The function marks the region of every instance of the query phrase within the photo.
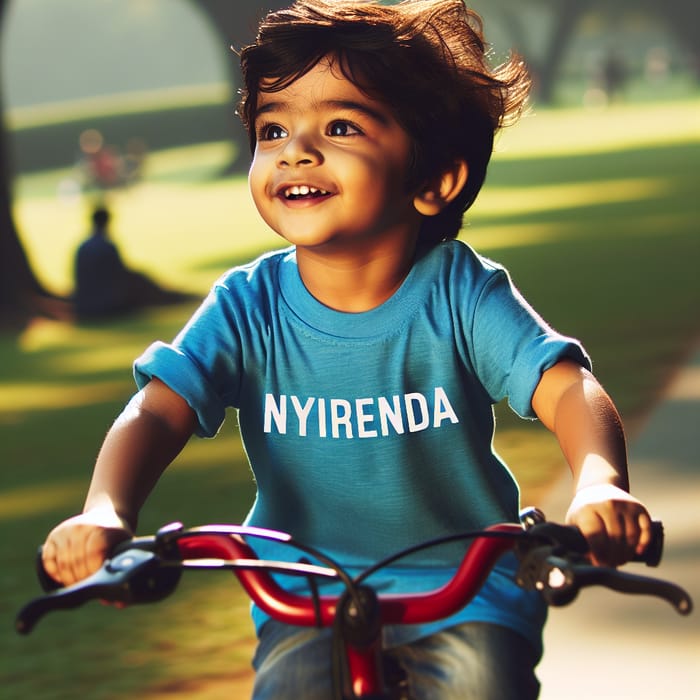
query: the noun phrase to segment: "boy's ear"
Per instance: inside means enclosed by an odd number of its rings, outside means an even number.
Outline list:
[[[468,167],[466,162],[461,159],[456,161],[427,183],[423,187],[414,198],[414,206],[419,213],[426,216],[432,216],[440,213],[460,192],[468,180]]]

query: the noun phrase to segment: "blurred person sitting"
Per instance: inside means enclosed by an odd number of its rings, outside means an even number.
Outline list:
[[[75,258],[75,310],[79,320],[103,318],[126,314],[146,307],[178,303],[194,299],[193,295],[163,288],[143,273],[131,269],[124,263],[116,246],[109,238],[110,211],[103,206],[97,206],[92,215],[92,229],[90,235],[78,248]]]

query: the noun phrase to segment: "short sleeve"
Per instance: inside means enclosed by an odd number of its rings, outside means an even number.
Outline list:
[[[475,311],[472,330],[473,362],[480,380],[495,403],[507,397],[510,407],[523,418],[536,418],[531,404],[533,395],[543,373],[559,361],[569,359],[591,369],[590,359],[578,340],[561,334],[552,329],[533,309],[514,286],[505,270],[497,268],[481,291]]]
[[[195,361],[184,351],[176,346],[158,341],[150,346],[134,363],[134,375],[137,386],[140,390],[155,376],[186,400],[188,404],[196,413],[198,425],[194,432],[201,437],[212,437],[217,434],[224,420],[226,407]]]
[[[241,345],[238,331],[239,325],[235,317],[235,305],[231,303],[229,289],[218,284],[172,343],[155,342],[135,361],[133,370],[136,383],[140,389],[155,376],[185,399],[196,414],[198,423],[195,433],[201,437],[214,437],[224,421],[226,406],[236,406],[241,377]]]

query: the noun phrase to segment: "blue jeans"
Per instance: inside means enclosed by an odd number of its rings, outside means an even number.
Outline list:
[[[535,700],[539,693],[539,684],[534,671],[539,658],[529,642],[515,632],[505,627],[484,623],[465,623],[411,643],[389,649],[384,653],[405,670],[410,700]],[[253,700],[328,700],[332,697],[331,649],[331,630],[289,628],[274,622],[269,622],[263,627],[260,643],[253,662],[256,672]]]

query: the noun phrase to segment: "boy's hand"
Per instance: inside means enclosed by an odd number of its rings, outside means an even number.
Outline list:
[[[642,554],[651,541],[651,518],[644,505],[624,490],[609,484],[587,486],[580,490],[574,498],[566,516],[566,523],[578,526],[588,541],[591,551],[591,560],[595,565],[618,566],[630,560],[636,555]]]
[[[42,551],[42,562],[48,575],[65,586],[78,582],[98,570],[112,549],[120,542],[133,536],[131,529],[126,521],[110,509],[98,508],[73,517],[61,523],[49,533]]]

